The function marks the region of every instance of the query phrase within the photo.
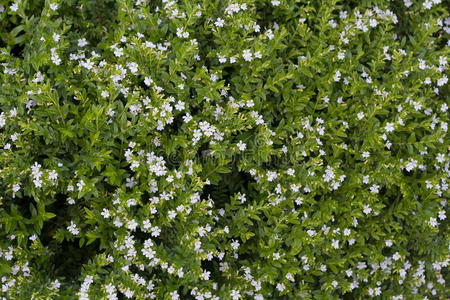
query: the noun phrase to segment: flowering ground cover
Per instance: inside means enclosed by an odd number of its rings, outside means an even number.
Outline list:
[[[448,130],[450,97],[449,83],[450,25],[448,0],[87,0],[0,0],[0,299],[394,299],[446,299],[449,294],[449,253],[450,142]]]

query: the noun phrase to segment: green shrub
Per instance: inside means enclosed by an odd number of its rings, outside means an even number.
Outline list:
[[[450,179],[449,99],[448,68],[450,21],[447,0],[402,1],[234,0],[64,0],[0,0],[0,271],[2,299],[343,299],[443,299],[448,296],[449,230],[447,217]]]

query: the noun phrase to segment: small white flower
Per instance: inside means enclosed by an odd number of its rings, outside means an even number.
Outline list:
[[[231,290],[230,295],[232,299],[233,300],[239,300],[241,297],[240,292],[237,290]]]
[[[58,4],[54,3],[51,3],[50,5],[50,9],[54,11],[56,11],[58,8]]]
[[[368,205],[364,205],[363,210],[364,214],[368,215],[371,211],[372,213],[372,208]]]
[[[253,60],[251,50],[247,49],[245,50],[243,50],[243,54],[242,55],[245,61],[251,61]]]
[[[237,250],[239,248],[240,244],[238,241],[234,240],[232,240],[233,242],[232,241],[231,245],[234,250]]]
[[[199,276],[204,280],[209,280],[211,272],[210,271],[206,271],[206,270]]]
[[[280,1],[278,0],[275,0],[271,1],[272,5],[275,6],[279,6],[280,5]]]
[[[181,28],[177,28],[177,30],[176,35],[181,38],[187,38],[189,37],[189,33],[185,31]]]
[[[76,225],[72,220],[70,226],[66,227],[68,228],[66,229],[74,235],[78,235],[79,234],[79,230]]]
[[[39,70],[36,74],[35,78],[32,81],[32,82],[37,83],[44,81],[44,77],[40,71]]]
[[[307,231],[307,234],[312,237],[312,236],[316,235],[316,231],[315,230],[311,230],[311,229]]]
[[[295,280],[292,274],[290,273],[288,273],[285,275],[286,279],[287,279],[292,282],[295,282]]]
[[[429,0],[427,0],[423,3],[423,7],[427,9],[431,9],[433,5],[433,2]]]
[[[212,81],[216,82],[218,80],[218,76],[217,75],[213,73],[213,75],[212,73],[210,77]]]
[[[240,140],[237,144],[238,148],[240,151],[244,151],[246,148],[246,144],[244,143]]]
[[[117,57],[121,57],[124,53],[122,48],[114,48],[114,55]]]
[[[364,184],[368,184],[369,182],[369,177],[370,179],[369,175],[365,175],[364,177],[363,175],[363,180],[362,180]]]
[[[136,75],[138,71],[138,67],[139,67],[137,63],[133,62],[129,62],[126,64],[132,74]]]
[[[10,136],[12,141],[14,142],[18,139],[19,133],[15,133]]]
[[[407,163],[407,166],[406,164],[405,169],[409,172],[417,167],[417,165],[418,165],[416,160],[412,159]]]
[[[240,194],[238,197],[238,199],[241,203],[245,203],[247,199],[246,198],[245,194],[243,195]]]
[[[21,185],[18,183],[16,184],[14,184],[12,188],[13,192],[13,196],[11,197],[15,198],[15,194],[21,189]]]
[[[214,24],[218,27],[223,27],[224,25],[224,20],[220,18],[217,18],[216,22]]]
[[[83,39],[78,39],[78,46],[81,47],[85,47],[88,43],[86,39],[87,38],[81,38]]]
[[[376,184],[372,185],[370,188],[370,192],[376,194],[380,193],[379,192],[379,190],[380,186]]]
[[[4,116],[4,112],[3,111],[0,115],[0,128],[4,127],[6,123],[6,120]]]
[[[285,290],[285,285],[283,283],[279,283],[276,285],[276,289],[281,292]]]
[[[101,96],[104,98],[106,98],[110,96],[109,92],[105,90],[101,92]]]
[[[335,73],[334,77],[333,78],[335,82],[336,82],[340,81],[341,77],[341,73],[338,69]]]
[[[394,124],[390,122],[387,122],[385,128],[386,132],[390,132],[394,131]]]
[[[448,77],[445,75],[439,79],[438,80],[436,84],[438,85],[436,86],[441,86],[445,85],[448,81]]]
[[[103,217],[104,218],[108,218],[110,217],[110,213],[108,209],[104,208],[103,209],[101,213],[101,214]]]
[[[176,211],[172,210],[168,212],[168,216],[170,219],[174,219],[175,218],[177,214]]]
[[[18,9],[19,8],[17,3],[13,3],[10,7],[11,11],[16,12]]]
[[[339,247],[339,240],[334,240],[333,238],[332,243],[332,247],[336,249],[340,248]]]
[[[128,289],[127,288],[124,292],[125,297],[128,298],[132,298],[134,294],[134,292]],[[172,299],[174,299],[173,296]],[[178,299],[177,297],[176,299]]]
[[[278,176],[277,172],[272,171],[268,171],[267,174],[267,178],[268,176],[267,180],[271,182],[271,181],[275,180]]]
[[[128,207],[136,206],[137,204],[137,203],[136,199],[132,198],[131,198],[126,201],[128,202],[126,202]]]
[[[10,112],[9,117],[14,118],[16,115],[17,117],[17,110],[15,107],[11,109]]]
[[[54,33],[53,35],[53,39],[56,43],[57,42],[60,40],[60,35],[56,33]]]
[[[51,58],[52,62],[56,65],[60,65],[61,64],[61,60],[59,56],[56,52],[56,48],[52,48],[50,49],[51,53]]]
[[[50,289],[57,290],[59,289],[61,285],[59,281],[57,279],[55,280],[52,282],[51,281],[50,288]]]
[[[49,172],[48,178],[51,180],[57,180],[58,176],[57,172],[55,171],[57,170],[53,170]]]
[[[145,85],[150,86],[153,82],[152,78],[150,77],[145,77],[144,82]]]
[[[127,224],[127,228],[131,230],[135,230],[137,227],[138,223],[133,219],[134,220],[130,220]]]
[[[85,185],[84,181],[82,179],[76,184],[79,192],[80,191],[81,191]]]
[[[436,218],[434,218],[430,217],[429,222],[428,222],[430,226],[435,227],[440,224],[438,223]]]
[[[445,155],[441,153],[440,153],[436,156],[436,160],[440,163],[444,162],[445,160]]]

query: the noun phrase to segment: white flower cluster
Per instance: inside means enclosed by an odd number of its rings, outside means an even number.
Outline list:
[[[75,224],[72,220],[70,224],[67,228],[67,229],[70,233],[74,235],[78,235],[80,233],[79,229],[76,224]]]
[[[89,275],[87,275],[84,280],[77,295],[78,295],[80,300],[88,300],[90,299],[88,294],[90,286],[93,282],[93,276]]]
[[[43,174],[43,173],[40,168],[41,168],[41,165],[39,163],[35,162],[33,166],[31,168],[31,174],[33,178],[33,182],[36,188],[42,187],[42,182],[41,177]]]

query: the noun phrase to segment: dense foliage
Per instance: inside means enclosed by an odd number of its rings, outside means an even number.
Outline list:
[[[449,253],[448,200],[450,193],[449,85],[450,21],[448,0],[273,0],[0,0],[0,271],[2,299],[344,299],[442,299],[449,295]]]

